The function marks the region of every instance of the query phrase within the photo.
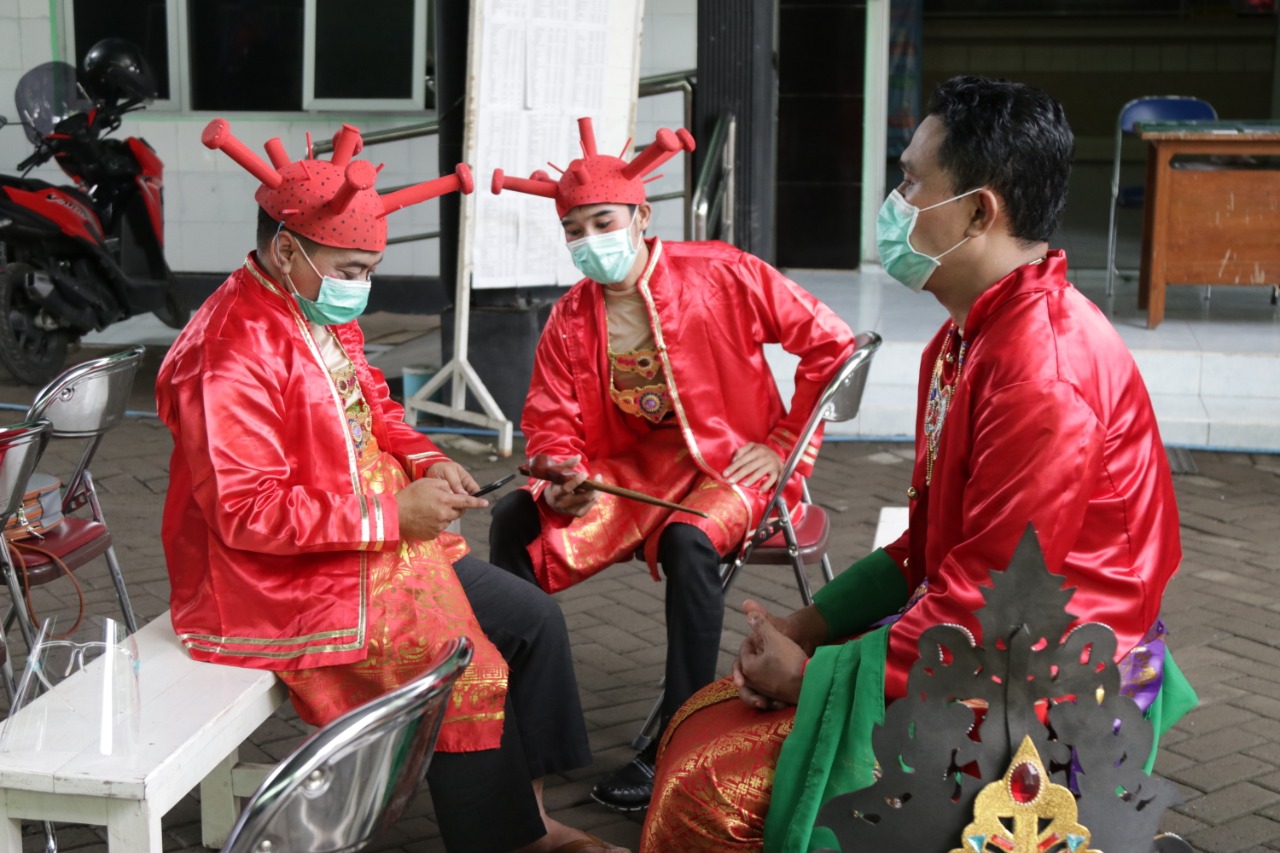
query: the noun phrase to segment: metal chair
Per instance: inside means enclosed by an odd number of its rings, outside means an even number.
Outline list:
[[[1123,196],[1119,182],[1123,136],[1133,133],[1135,124],[1144,122],[1215,120],[1217,116],[1215,109],[1206,101],[1195,97],[1171,96],[1148,96],[1131,100],[1120,109],[1116,125],[1110,200],[1110,212],[1105,296],[1111,297],[1114,291],[1115,261],[1115,249],[1117,230],[1117,206],[1140,206],[1143,202],[1143,187],[1126,187]]]
[[[427,673],[411,683],[360,706],[323,727],[275,768],[241,812],[222,853],[332,853],[361,850],[399,817],[427,771],[452,687],[472,658],[473,645],[467,637],[453,639],[431,665]]]
[[[823,423],[849,421],[858,414],[872,360],[883,342],[876,332],[862,332],[855,336],[855,349],[824,390],[785,463],[770,500],[755,531],[745,539],[735,559],[721,566],[721,583],[726,596],[744,565],[791,565],[804,606],[813,603],[806,571],[806,565],[821,563],[824,582],[833,580],[833,572],[827,552],[830,522],[825,508],[813,502],[806,481],[802,481],[802,500],[795,508],[787,505],[783,488],[794,474],[815,433]],[[637,750],[645,748],[655,735],[663,697],[661,693],[632,743]]]
[[[133,382],[146,348],[138,347],[70,367],[39,392],[27,414],[28,421],[44,419],[50,422],[49,439],[79,441],[83,444],[71,475],[63,479],[63,521],[32,544],[57,557],[56,561],[37,551],[25,552],[20,572],[7,548],[2,559],[13,600],[4,623],[6,629],[16,617],[29,649],[37,630],[22,591],[62,578],[64,570],[73,572],[99,556],[105,557],[124,619],[130,633],[137,630],[136,620],[88,466],[107,431],[124,418]],[[85,519],[71,514],[88,505],[91,516]],[[20,502],[25,480],[17,488]]]
[[[0,430],[0,525],[16,513],[21,505],[27,484],[49,440],[51,424],[47,421],[19,423]],[[8,707],[12,709],[17,693],[15,679],[5,633],[0,630],[0,677],[8,702]],[[11,595],[17,600],[21,599],[21,588],[15,586],[15,579],[6,547],[0,549],[4,553],[4,571]],[[57,847],[56,835],[51,823],[43,822],[46,853],[56,853]]]
[[[22,506],[27,485],[49,440],[51,425],[47,420],[24,422],[0,429],[0,526],[16,515]],[[5,578],[13,601],[20,602],[23,597],[23,590],[7,548],[0,548]],[[15,694],[11,664],[6,660],[4,677],[5,685],[11,702]],[[34,633],[29,637],[24,634],[29,650],[34,640]]]
[[[856,349],[828,384],[786,461],[770,501],[756,530],[745,540],[737,559],[725,566],[721,574],[723,588],[727,594],[742,567],[748,564],[791,565],[801,597],[806,606],[813,602],[805,570],[806,565],[820,562],[825,582],[832,581],[833,573],[827,551],[830,522],[825,509],[812,501],[806,480],[802,482],[802,501],[794,508],[787,505],[783,488],[796,471],[812,438],[822,423],[849,421],[858,414],[872,360],[882,343],[882,337],[874,332],[861,332],[855,338]]]

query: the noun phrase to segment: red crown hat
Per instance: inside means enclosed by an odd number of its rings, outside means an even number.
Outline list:
[[[270,166],[231,133],[228,122],[221,118],[211,121],[202,134],[203,144],[210,149],[221,150],[262,182],[254,198],[266,212],[290,230],[328,247],[381,251],[387,244],[386,214],[452,192],[472,193],[475,185],[467,165],[459,163],[454,173],[381,196],[373,189],[379,168],[364,160],[351,160],[364,146],[358,129],[344,124],[334,136],[332,158],[328,161],[312,159],[309,143],[307,159],[291,162],[280,139],[274,137],[264,145],[271,162]]]
[[[646,200],[644,177],[681,150],[694,151],[695,142],[687,130],[659,129],[655,140],[629,163],[620,158],[598,153],[591,118],[585,117],[578,120],[583,156],[572,161],[557,183],[541,170],[536,171],[527,179],[506,176],[500,169],[494,171],[491,187],[493,193],[498,194],[505,188],[528,194],[554,198],[558,215],[562,217],[571,209],[581,205],[607,203],[640,204]]]

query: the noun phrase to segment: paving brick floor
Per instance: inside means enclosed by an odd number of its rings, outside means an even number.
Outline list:
[[[1166,598],[1164,614],[1178,660],[1203,702],[1166,737],[1156,770],[1176,783],[1186,801],[1166,816],[1165,825],[1205,851],[1280,850],[1280,585],[1280,456],[1193,452],[1198,473],[1174,478],[1181,510],[1185,561]],[[631,757],[629,743],[655,696],[663,659],[662,590],[639,564],[620,565],[559,596],[573,639],[577,674],[595,756],[593,766],[548,781],[546,800],[553,815],[622,844],[637,845],[641,818],[617,816],[591,803],[587,792],[596,776]],[[150,620],[167,609],[168,583],[158,536],[171,442],[165,428],[154,418],[131,417],[107,437],[92,467],[140,620]],[[831,554],[838,567],[865,553],[872,540],[880,507],[902,504],[910,465],[907,445],[887,443],[828,442],[811,485],[816,499],[832,512]],[[721,668],[726,672],[745,629],[739,606],[748,595],[784,611],[799,601],[789,572],[759,567],[748,569],[733,594],[722,645]],[[429,797],[422,793],[405,817],[370,849],[386,853],[435,853],[441,850]],[[284,711],[263,726],[242,751],[247,760],[279,759],[300,742],[308,729]],[[198,803],[192,795],[164,819],[165,851],[199,851]],[[497,459],[483,440],[442,438],[482,483],[512,469],[512,460]],[[92,565],[81,572],[89,612],[112,615],[117,607],[104,569]],[[104,851],[106,847],[98,828],[64,826],[59,833],[63,851]],[[73,608],[63,583],[36,590],[35,604],[41,617]],[[135,389],[133,410],[154,411],[150,390],[160,353],[150,353]],[[482,557],[489,515],[477,511],[464,520],[464,532]],[[0,381],[0,405],[26,406],[32,390]],[[56,443],[49,452],[47,470],[71,466],[67,450]],[[24,849],[41,851],[41,839],[32,834]],[[8,639],[18,653],[22,643],[15,630]]]

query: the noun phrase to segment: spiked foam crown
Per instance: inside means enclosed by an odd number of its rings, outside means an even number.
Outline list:
[[[207,148],[223,151],[262,183],[254,198],[267,213],[291,230],[318,243],[332,247],[380,251],[385,248],[387,236],[385,217],[391,212],[455,191],[470,193],[474,188],[471,172],[465,164],[458,164],[455,173],[427,181],[381,196],[374,188],[378,170],[369,161],[351,159],[364,148],[358,129],[344,124],[334,136],[332,157],[329,161],[313,159],[309,143],[307,159],[291,162],[280,139],[274,137],[264,145],[270,165],[233,135],[225,119],[215,119],[205,128],[201,139]]]
[[[587,204],[613,203],[638,204],[646,201],[645,176],[682,150],[693,151],[696,143],[685,128],[674,131],[664,128],[658,131],[655,140],[630,162],[617,157],[598,153],[591,118],[585,117],[578,120],[582,157],[572,161],[557,182],[544,171],[535,171],[528,179],[506,176],[501,169],[494,170],[491,188],[495,195],[506,189],[555,199],[558,216],[563,216],[572,208]],[[629,139],[623,153],[631,146]]]

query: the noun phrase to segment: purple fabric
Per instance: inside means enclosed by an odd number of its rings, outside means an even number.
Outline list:
[[[1157,619],[1138,644],[1117,665],[1121,680],[1121,694],[1132,698],[1144,714],[1154,701],[1162,685],[1164,664],[1167,649],[1165,641],[1166,629],[1162,621]]]

